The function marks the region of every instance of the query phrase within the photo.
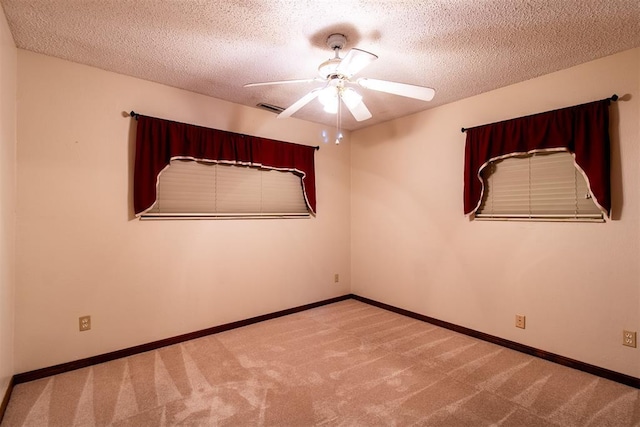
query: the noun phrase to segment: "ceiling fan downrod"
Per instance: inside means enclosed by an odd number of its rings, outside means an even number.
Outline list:
[[[334,57],[327,60],[320,64],[318,68],[318,71],[321,77],[327,79],[331,79],[340,77],[335,72],[342,60],[339,55],[340,51],[346,46],[346,37],[341,34],[332,34],[327,39],[326,45],[334,52]]]

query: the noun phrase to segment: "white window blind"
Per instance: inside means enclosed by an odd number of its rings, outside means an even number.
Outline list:
[[[574,165],[573,156],[569,153],[563,151],[511,157],[496,161],[484,168],[482,174],[485,185],[482,203],[475,217],[481,219],[569,220],[574,221],[603,221],[603,215],[592,199],[586,182],[582,174]]]
[[[160,174],[157,190],[157,200],[153,207],[142,218],[153,218],[180,217],[184,218],[203,217],[308,217],[309,213],[304,197],[301,178],[292,172],[262,169],[242,166],[208,163],[184,160],[172,160],[170,166]]]

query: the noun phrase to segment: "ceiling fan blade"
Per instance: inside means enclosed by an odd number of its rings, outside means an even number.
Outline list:
[[[277,115],[277,118],[285,118],[289,117],[303,107],[308,103],[317,97],[320,92],[323,88],[317,88],[308,93],[293,104],[287,108]]]
[[[320,82],[325,80],[321,78],[312,78],[310,79],[304,79],[286,80],[266,82],[250,83],[243,85],[243,87],[251,87],[260,86],[273,85],[284,84],[299,83],[303,83]]]
[[[357,48],[352,48],[341,61],[336,69],[336,73],[350,77],[356,74],[376,59],[378,58],[376,55]]]
[[[431,88],[395,82],[366,78],[358,78],[357,83],[363,87],[369,89],[393,94],[425,101],[429,101],[432,100],[435,94],[435,90]]]
[[[344,102],[347,108],[357,121],[363,121],[368,119],[372,117],[371,113],[362,101],[361,101],[354,105],[348,105],[351,103]]]

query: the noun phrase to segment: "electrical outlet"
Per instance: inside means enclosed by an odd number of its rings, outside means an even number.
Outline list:
[[[637,347],[637,333],[634,331],[628,331],[624,330],[623,333],[623,345],[635,348]]]
[[[339,274],[336,273],[334,276],[334,283],[338,283],[339,281]]]
[[[516,319],[515,326],[519,328],[525,329],[525,316],[523,315],[516,315]]]
[[[79,331],[87,331],[91,329],[91,317],[89,316],[83,316],[79,318]]]

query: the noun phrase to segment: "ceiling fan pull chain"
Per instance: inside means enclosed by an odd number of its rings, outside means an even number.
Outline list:
[[[337,146],[340,142],[342,138],[341,125],[342,102],[341,97],[339,91],[338,94],[338,106],[337,113],[336,134],[336,138],[335,143]]]

